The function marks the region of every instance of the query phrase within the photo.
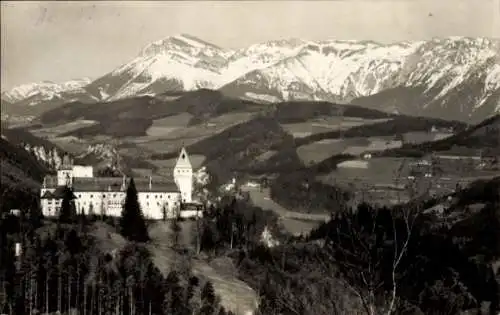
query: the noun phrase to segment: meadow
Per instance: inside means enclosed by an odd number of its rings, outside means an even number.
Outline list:
[[[190,114],[185,113],[169,117],[154,121],[153,126],[148,131],[149,136],[143,137],[138,137],[128,140],[149,151],[156,153],[169,153],[178,150],[183,146],[188,146],[206,138],[210,137],[221,132],[230,127],[241,123],[251,118],[254,113],[240,113],[236,112],[208,119],[206,122],[188,126]]]
[[[184,128],[188,125],[190,120],[192,119],[193,115],[186,113],[182,113],[180,114],[174,115],[159,119],[153,121],[152,126],[148,128],[146,132],[148,136],[154,137],[158,137],[165,136],[175,130],[179,128]]]
[[[69,133],[78,129],[91,126],[98,124],[98,122],[93,120],[88,120],[82,119],[66,123],[53,126],[48,126],[41,128],[33,129],[32,132],[38,136],[41,137],[54,138],[66,133]]]
[[[297,138],[301,138],[320,133],[328,132],[330,131],[347,130],[353,127],[387,121],[387,119],[366,119],[355,117],[345,117],[336,116],[332,117],[322,117],[314,118],[304,122],[292,123],[282,123],[281,125],[283,129]]]
[[[364,139],[360,138],[353,138],[351,139],[325,139],[308,144],[300,146],[296,149],[298,155],[304,164],[309,165],[315,164],[324,160],[332,156],[341,154],[347,150],[351,147],[355,147],[360,146],[364,148],[369,145],[369,142]]]
[[[367,161],[368,165],[368,168],[356,167],[340,167],[334,170],[330,173],[326,175],[321,175],[317,178],[326,184],[335,185],[339,184],[343,185],[351,183],[356,186],[367,185],[367,187],[374,187],[378,185],[388,186],[397,182],[398,178],[406,178],[409,174],[410,169],[409,164],[410,161],[415,161],[415,159],[403,158],[373,158]]]

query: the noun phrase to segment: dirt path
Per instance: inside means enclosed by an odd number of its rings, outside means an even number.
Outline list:
[[[204,278],[211,281],[217,294],[221,297],[221,303],[226,309],[231,310],[236,314],[246,315],[247,314],[253,314],[258,304],[258,298],[257,294],[248,284],[237,278],[237,272],[233,269],[235,268],[230,259],[225,259],[220,258],[217,264],[213,264],[201,259],[193,259],[192,271],[196,276]],[[153,239],[149,248],[152,254],[153,262],[166,277],[171,268],[179,259],[179,254],[172,250],[170,242],[171,238],[171,229],[169,223],[159,222],[150,228],[150,237]],[[189,228],[188,226],[183,226],[183,230]]]

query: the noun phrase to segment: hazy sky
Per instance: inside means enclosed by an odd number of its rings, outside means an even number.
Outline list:
[[[95,78],[132,59],[143,47],[151,42],[180,33],[190,34],[223,47],[236,48],[273,39],[296,37],[314,40],[339,39],[368,39],[387,42],[410,39],[422,39],[455,35],[500,37],[500,0],[347,0],[343,1],[175,1],[161,2],[132,1],[68,2],[41,2],[1,1],[1,83],[2,91],[19,84],[48,80],[57,82],[82,77]]]

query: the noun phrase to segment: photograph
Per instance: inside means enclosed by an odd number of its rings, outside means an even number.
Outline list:
[[[0,221],[0,315],[500,315],[500,0],[289,0],[105,1],[10,1],[0,1],[1,58]]]

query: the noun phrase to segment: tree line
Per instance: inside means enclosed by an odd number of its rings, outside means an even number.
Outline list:
[[[331,220],[311,232],[306,238],[272,248],[258,246],[249,251],[241,251],[233,255],[242,279],[259,292],[260,298],[259,313],[264,314],[423,314],[463,314],[467,310],[473,310],[473,314],[497,315],[500,310],[500,270],[495,271],[494,266],[500,257],[500,188],[497,180],[496,184],[481,184],[476,188],[464,190],[456,195],[456,205],[448,208],[443,214],[421,212],[424,208],[417,203],[391,208],[377,208],[364,203],[356,209],[340,210],[334,213]],[[476,213],[464,204],[466,200],[483,203],[484,207]]]

